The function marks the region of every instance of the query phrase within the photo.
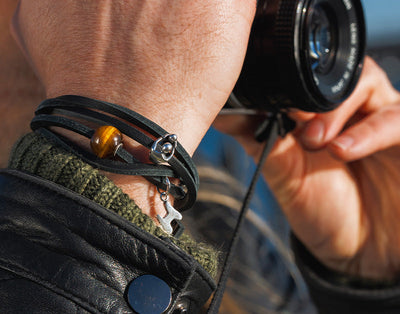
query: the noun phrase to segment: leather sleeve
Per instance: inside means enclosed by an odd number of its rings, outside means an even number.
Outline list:
[[[127,301],[127,291],[131,282],[141,275],[153,275],[164,281],[170,289],[172,296],[170,305],[166,313],[174,312],[178,305],[189,313],[197,313],[215,289],[215,283],[205,270],[190,256],[168,240],[158,238],[141,230],[118,215],[91,201],[56,184],[18,171],[8,170],[0,172],[0,313],[133,313],[132,309]]]
[[[2,270],[0,268],[0,313],[54,313],[91,313],[79,307],[72,300],[60,295],[51,290],[44,287],[26,278],[18,276],[8,271]]]
[[[319,312],[323,314],[396,314],[400,313],[400,284],[391,284],[390,286],[382,284],[369,285],[360,283],[350,283],[351,280],[337,280],[339,275],[328,269],[315,259],[299,241],[293,237],[292,245],[295,253],[296,261],[309,288],[310,294]]]

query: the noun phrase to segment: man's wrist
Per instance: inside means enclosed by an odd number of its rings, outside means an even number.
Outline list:
[[[91,165],[103,170],[114,174],[104,173],[110,178],[144,209],[146,214],[162,222],[162,218],[166,216],[166,209],[175,213],[176,219],[181,219],[181,215],[170,205],[173,201],[169,195],[177,196],[179,200],[175,205],[182,210],[189,208],[194,202],[198,184],[198,176],[194,165],[187,153],[176,141],[176,136],[164,136],[166,131],[155,123],[137,113],[118,105],[81,96],[67,95],[43,101],[37,111],[37,115],[32,122],[33,130],[55,126],[61,130],[61,139],[58,130],[46,131],[48,135],[61,145],[69,147]],[[169,163],[170,167],[158,166],[159,161],[149,158],[149,153],[153,154],[166,145],[178,145],[170,152],[170,158],[165,159],[163,152],[161,163]],[[114,156],[109,154],[103,154],[103,150],[109,150],[111,144],[115,145]],[[114,136],[109,136],[112,129],[112,134],[118,134],[119,144],[115,142]],[[64,143],[62,137],[66,137],[75,144]],[[168,177],[172,180],[171,189],[165,181]],[[186,186],[187,192],[179,186]],[[137,176],[145,176],[149,181]],[[162,182],[158,182],[160,177],[164,178]],[[91,157],[91,150],[96,156]],[[89,146],[89,138],[93,145]],[[179,178],[177,182],[172,178]]]
[[[193,155],[199,144],[214,120],[223,104],[217,105],[204,104],[203,101],[193,98],[187,98],[181,99],[177,96],[170,96],[169,99],[161,99],[143,92],[135,94],[133,91],[125,94],[119,93],[120,87],[116,86],[111,87],[102,85],[92,86],[86,87],[86,83],[79,86],[79,82],[61,88],[56,85],[51,86],[47,91],[47,98],[53,98],[62,95],[77,95],[108,102],[127,108],[136,112],[157,124],[171,134],[176,134],[180,143],[190,155]],[[129,146],[134,150],[138,150],[137,146],[134,142],[130,142]],[[211,110],[204,110],[205,105]]]

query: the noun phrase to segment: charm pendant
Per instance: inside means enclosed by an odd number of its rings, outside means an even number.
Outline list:
[[[167,197],[166,199],[162,199],[164,203],[164,206],[168,214],[164,217],[159,216],[161,215],[157,215],[157,219],[165,232],[169,233],[167,234],[172,234],[173,230],[172,226],[171,224],[173,220],[182,220],[182,216],[180,212],[175,209],[170,203]]]

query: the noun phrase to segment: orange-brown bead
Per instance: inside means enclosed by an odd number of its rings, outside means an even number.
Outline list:
[[[102,126],[97,129],[93,135],[91,139],[90,143],[92,150],[98,157],[102,158],[106,158],[115,155],[117,149],[122,143],[122,133],[116,128],[112,126]]]

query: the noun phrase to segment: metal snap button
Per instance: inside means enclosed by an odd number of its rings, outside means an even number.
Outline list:
[[[171,288],[161,279],[153,275],[143,275],[133,280],[129,285],[127,295],[129,304],[133,310],[140,314],[160,314],[167,310],[170,305],[172,298]]]

